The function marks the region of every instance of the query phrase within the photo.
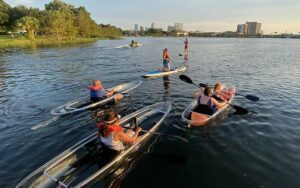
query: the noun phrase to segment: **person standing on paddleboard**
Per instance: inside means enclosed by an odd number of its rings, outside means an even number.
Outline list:
[[[167,48],[166,47],[163,51],[163,71],[170,71],[170,64],[169,66],[170,56]]]
[[[188,55],[188,39],[186,38],[184,42],[184,55]]]
[[[97,102],[113,95],[116,92],[113,90],[109,90],[111,91],[106,92],[100,80],[94,80],[92,86],[90,86],[88,87],[90,91],[90,99],[92,103]],[[122,94],[118,94],[114,97],[116,102],[117,101],[122,100],[123,96]]]

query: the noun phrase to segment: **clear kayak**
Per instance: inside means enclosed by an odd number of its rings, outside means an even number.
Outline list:
[[[119,93],[127,93],[132,90],[136,88],[140,85],[141,85],[142,81],[135,81],[123,84],[107,89],[108,91],[113,89],[117,92],[113,95],[104,99],[94,103],[90,102],[89,98],[81,100],[80,99],[72,101],[56,108],[51,111],[51,114],[58,116],[60,116],[70,114],[76,114],[94,107],[100,107],[114,101],[114,97]]]
[[[191,126],[202,126],[209,122],[209,121],[213,119],[217,116],[229,106],[229,104],[227,104],[221,108],[217,110],[214,114],[210,115],[205,114],[196,112],[194,112],[194,110],[198,105],[198,104],[197,100],[195,100],[183,111],[182,115],[182,119],[186,122]],[[229,90],[231,90],[233,94],[228,102],[231,103],[233,100],[235,96],[234,94],[235,92],[235,87],[233,87]]]
[[[153,71],[149,72],[142,76],[143,77],[147,78],[150,77],[157,77],[164,76],[180,72],[182,72],[186,71],[187,67],[188,66],[180,66],[180,67],[173,69],[172,69],[169,71],[159,71],[161,70]]]
[[[131,145],[127,145],[125,149],[119,152],[112,153],[113,150],[108,149],[102,145],[100,139],[96,137],[96,132],[90,135],[54,158],[33,172],[19,183],[15,188],[32,187],[86,187],[91,185],[100,179],[113,172],[118,166],[122,164],[122,159],[125,159],[127,156],[140,148],[152,134],[149,132],[155,132],[160,126],[170,111],[171,109],[171,102],[161,102],[146,107],[132,113],[120,119],[120,125],[125,128],[130,128],[132,125],[132,120],[135,116],[137,119],[137,124],[143,129],[140,134],[137,142]]]

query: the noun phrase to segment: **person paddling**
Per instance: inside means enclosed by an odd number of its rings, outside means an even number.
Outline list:
[[[221,101],[216,100],[212,95],[213,95],[213,89],[209,87],[205,87],[203,92],[200,91],[196,92],[195,96],[197,97],[197,101],[198,105],[194,110],[192,113],[197,112],[195,113],[200,113],[204,114],[211,115],[217,111],[218,109],[223,107],[227,102],[227,100]],[[193,115],[192,116],[193,118]]]
[[[188,53],[188,39],[186,38],[184,42],[184,55],[187,55]]]
[[[166,47],[163,51],[163,56],[162,54],[163,58],[163,67],[162,71],[170,71],[170,64],[169,66],[170,57],[169,52],[167,48]]]
[[[119,123],[119,116],[114,112],[109,112],[105,117],[103,122],[97,122],[96,127],[97,125],[98,131],[98,135],[96,136],[100,137],[101,142],[108,148],[117,151],[121,151],[125,149],[125,143],[133,144],[134,143],[138,140],[138,136],[140,132],[142,129],[138,127],[135,131],[127,129],[128,130],[123,130]]]
[[[218,82],[214,85],[214,89],[213,96],[215,96],[220,99],[223,100],[229,100],[232,96],[234,92],[234,88],[228,89],[227,90],[226,85]]]
[[[106,92],[100,80],[94,80],[91,87],[90,85],[88,88],[90,91],[90,101],[94,103],[104,99],[113,95],[116,92],[113,90],[109,90],[111,91]],[[119,101],[119,100],[123,99],[123,95],[122,94],[118,94],[114,96],[115,101]]]

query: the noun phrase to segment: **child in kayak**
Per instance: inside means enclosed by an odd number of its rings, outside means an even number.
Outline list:
[[[234,89],[232,88],[228,90],[227,88],[226,90],[226,85],[221,83],[216,83],[214,86],[214,91],[213,95],[222,100],[229,100],[231,98],[234,91]]]
[[[92,103],[97,102],[113,95],[116,92],[113,90],[109,90],[111,91],[106,92],[100,80],[94,80],[92,86],[89,86],[90,92],[90,99]],[[114,97],[116,102],[117,101],[122,100],[123,96],[122,94],[118,94]]]
[[[200,91],[196,92],[195,96],[197,97],[198,105],[194,110],[192,113],[196,112],[197,113],[201,113],[209,115],[211,115],[218,110],[218,109],[223,107],[227,102],[227,100],[225,100],[221,102],[212,97],[213,91],[213,89],[209,87],[205,87],[204,91],[202,92]]]
[[[138,136],[140,131],[143,129],[137,127],[136,131],[129,130],[129,129],[124,131],[122,127],[119,124],[119,116],[114,112],[110,112],[104,117],[104,122],[98,123],[96,125],[98,129],[98,135],[96,136],[100,137],[102,143],[108,148],[116,151],[120,151],[125,149],[125,144],[123,143],[127,143],[132,144],[138,140]]]

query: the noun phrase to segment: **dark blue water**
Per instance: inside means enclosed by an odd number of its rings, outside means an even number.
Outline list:
[[[123,187],[257,187],[263,188],[300,187],[300,119],[300,40],[278,39],[250,39],[190,38],[189,70],[185,73],[197,83],[200,82],[212,84],[219,81],[236,86],[239,93],[256,95],[260,97],[260,101],[252,102],[242,97],[236,97],[234,103],[248,109],[250,113],[242,116],[234,115],[232,109],[204,127],[188,129],[181,119],[181,113],[192,100],[195,87],[179,80],[177,75],[172,75],[167,79],[143,79],[144,83],[125,100],[120,105],[120,111],[125,114],[155,102],[170,100],[173,105],[172,111],[162,126],[165,133],[180,135],[190,140],[188,144],[176,139],[158,138],[145,155],[141,155],[123,168],[131,169],[120,175],[117,181],[107,178],[104,186]],[[183,57],[178,56],[183,50],[183,39],[175,38],[135,38],[144,46],[132,49],[123,46],[129,44],[131,37],[123,40],[104,41],[73,47],[32,49],[23,50],[11,49],[0,53],[0,187],[13,187],[30,173],[55,156],[96,130],[94,123],[89,113],[73,117],[60,118],[49,125],[33,131],[30,128],[54,117],[49,113],[52,109],[72,100],[89,95],[86,86],[94,79],[101,79],[106,87],[139,79],[146,72],[157,69],[161,64],[162,49],[166,47],[170,49],[172,60],[178,65],[184,63]]]

